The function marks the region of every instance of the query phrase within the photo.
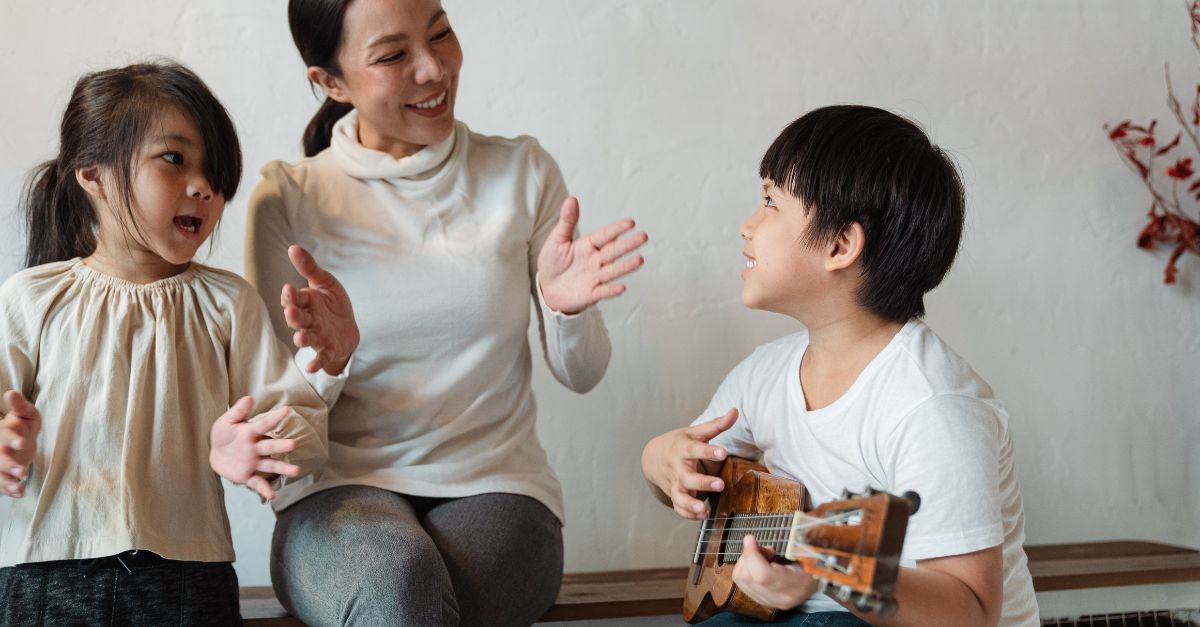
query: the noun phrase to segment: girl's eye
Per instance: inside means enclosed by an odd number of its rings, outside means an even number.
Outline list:
[[[184,159],[182,154],[174,151],[163,153],[162,158],[173,165],[180,166],[178,165],[183,165]]]
[[[436,34],[432,39],[433,42],[441,41],[449,37],[452,32],[452,29],[448,28]]]

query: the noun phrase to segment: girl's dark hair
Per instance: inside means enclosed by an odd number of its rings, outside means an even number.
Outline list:
[[[351,0],[289,0],[288,11],[289,24],[293,40],[306,66],[322,68],[334,76],[340,76],[341,71],[337,63],[337,52],[341,43],[345,11]],[[327,97],[305,130],[302,140],[305,156],[313,156],[330,146],[334,124],[354,108],[351,104],[339,102]]]
[[[760,174],[802,201],[812,217],[806,245],[830,243],[856,221],[864,228],[866,242],[861,261],[864,281],[858,295],[860,305],[879,316],[900,322],[925,314],[923,295],[936,287],[949,270],[956,255],[964,223],[965,197],[962,183],[952,161],[913,123],[892,113],[873,107],[842,105],[813,110],[788,126],[767,150],[760,165]]]
[[[31,174],[22,199],[28,230],[26,267],[90,255],[96,248],[97,216],[87,194],[74,177],[77,170],[95,167],[109,168],[114,176],[116,197],[124,206],[130,224],[136,227],[132,212],[132,184],[135,154],[163,110],[175,106],[195,122],[203,142],[205,174],[214,191],[230,198],[236,193],[242,170],[241,152],[236,132],[227,112],[201,79],[190,70],[174,62],[164,61],[132,65],[88,74],[77,81],[61,122],[59,156],[36,167]]]

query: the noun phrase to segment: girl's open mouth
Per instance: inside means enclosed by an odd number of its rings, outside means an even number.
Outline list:
[[[180,216],[175,216],[173,220],[179,230],[191,234],[197,234],[204,219],[193,215],[182,215]]]

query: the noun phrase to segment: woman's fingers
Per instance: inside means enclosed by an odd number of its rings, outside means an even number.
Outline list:
[[[602,264],[609,264],[642,246],[648,241],[648,234],[644,232],[638,232],[631,236],[618,239],[607,244],[600,250],[600,259]]]
[[[598,249],[602,249],[603,247],[635,227],[635,223],[633,219],[625,218],[609,224],[601,229],[586,236],[589,243]]]
[[[640,254],[636,256],[603,266],[600,271],[599,280],[603,283],[607,283],[625,276],[640,268],[644,263],[644,259]]]

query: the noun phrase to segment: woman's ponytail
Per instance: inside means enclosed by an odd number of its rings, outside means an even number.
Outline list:
[[[303,137],[303,145],[305,156],[313,156],[330,146],[333,129],[336,122],[352,110],[353,106],[347,103],[342,103],[327,97],[324,102],[306,128]]]

